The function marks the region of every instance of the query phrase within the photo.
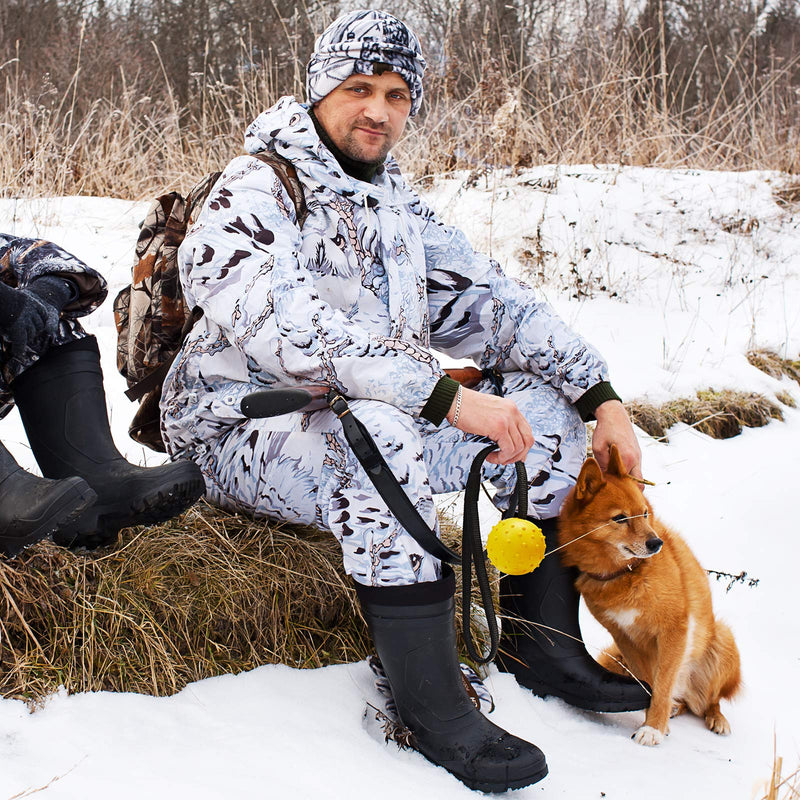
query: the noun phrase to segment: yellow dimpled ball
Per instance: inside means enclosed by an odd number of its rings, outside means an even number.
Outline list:
[[[487,553],[490,560],[502,573],[513,575],[519,575],[531,572],[539,566],[545,554],[545,539],[541,529],[529,520],[512,517],[499,521],[490,531],[487,542]]]

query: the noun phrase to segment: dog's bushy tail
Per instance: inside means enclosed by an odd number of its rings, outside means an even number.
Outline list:
[[[724,623],[716,619],[713,635],[706,648],[700,661],[695,665],[684,699],[691,712],[702,717],[710,705],[718,703],[720,699],[732,699],[741,688],[741,677],[739,653],[731,629]]]
[[[716,620],[716,634],[710,650],[718,665],[717,674],[720,680],[717,697],[730,700],[739,692],[742,685],[739,653],[732,632],[726,623]]]

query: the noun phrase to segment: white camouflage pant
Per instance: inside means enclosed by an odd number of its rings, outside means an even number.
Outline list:
[[[332,531],[342,546],[345,571],[360,583],[373,586],[400,585],[440,578],[440,562],[428,553],[402,528],[375,489],[344,438],[340,422],[329,409],[306,413],[294,413],[271,419],[244,420],[222,435],[198,461],[206,477],[208,499],[224,508],[291,523],[308,524]],[[349,407],[374,438],[388,464],[429,526],[439,531],[433,495],[464,489],[472,460],[487,443],[486,439],[463,433],[445,422],[438,427],[379,401],[352,400]],[[574,484],[586,453],[586,428],[575,410],[562,394],[531,373],[504,373],[504,395],[514,400],[532,427],[535,442],[526,460],[529,486],[529,515],[536,518],[555,517],[568,491]],[[493,502],[501,510],[508,508],[516,479],[515,467],[485,464],[483,474],[498,489]],[[485,380],[476,389],[491,393],[491,384]]]

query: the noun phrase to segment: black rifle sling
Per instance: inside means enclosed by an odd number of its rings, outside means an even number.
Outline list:
[[[391,511],[408,533],[429,553],[439,559],[451,564],[458,564],[461,560],[460,556],[441,542],[422,517],[386,463],[372,437],[360,421],[353,415],[346,400],[340,395],[331,393],[327,402],[341,422],[346,439],[370,480]]]

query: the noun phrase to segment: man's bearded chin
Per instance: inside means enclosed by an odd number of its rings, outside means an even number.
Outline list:
[[[353,126],[349,134],[345,139],[341,148],[346,155],[356,161],[372,166],[381,164],[385,159],[393,143],[390,136],[386,136],[383,146],[380,149],[377,156],[367,156],[362,145],[357,141],[355,129],[359,127],[369,129],[386,133],[386,129],[382,127],[377,127],[370,125],[356,122]]]

